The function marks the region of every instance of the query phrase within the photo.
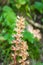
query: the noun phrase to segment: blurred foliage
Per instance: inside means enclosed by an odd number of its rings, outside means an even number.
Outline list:
[[[2,33],[0,34],[0,37],[2,37],[4,40],[8,40],[9,43],[13,38],[12,38],[12,33],[13,33],[14,27],[15,26],[16,16],[15,13],[12,11],[12,9],[9,7],[8,6],[5,6],[3,7],[3,12],[2,12],[2,15],[0,17],[1,21],[0,21],[0,26],[1,26],[0,33]],[[0,38],[1,40],[3,40]],[[2,37],[2,36],[4,36]],[[3,37],[4,37],[4,38]]]
[[[34,35],[29,32],[26,30],[25,30],[24,34],[23,32],[24,40],[26,40],[28,44],[28,49],[29,47],[28,51],[31,58],[36,59],[38,60],[40,57],[40,53],[39,49],[40,47],[38,39],[34,38]]]
[[[35,2],[34,7],[41,13],[43,13],[43,3],[39,2]]]
[[[33,1],[29,0],[0,0],[0,61],[1,59],[4,63],[4,65],[7,64],[8,65],[9,61],[10,60],[11,60],[10,54],[11,50],[11,47],[12,43],[11,42],[14,38],[13,39],[12,34],[15,34],[14,30],[16,23],[16,19],[18,14],[21,15],[22,15],[34,20],[34,21],[39,20],[41,20],[39,21],[43,23],[43,16],[42,18],[43,12],[43,0],[40,1],[42,2],[35,0],[36,1],[32,0]],[[39,53],[39,44],[38,46],[39,43],[37,39],[33,37],[35,36],[26,30],[25,31],[23,34],[24,38],[22,38],[28,42],[29,51],[28,49],[28,51],[30,55],[31,58],[38,59],[40,54]],[[39,16],[38,14],[40,14],[41,18],[39,19],[38,20]]]
[[[36,62],[36,60],[32,59],[32,65],[43,65],[43,63],[39,62],[40,61]]]
[[[14,28],[16,20],[16,16],[12,9],[10,7],[6,6],[4,6],[3,9],[3,11],[0,17],[0,27],[1,25],[0,32],[0,47],[1,45],[0,50],[1,48],[0,53],[1,53],[0,55],[1,57],[0,58],[2,61],[4,57],[4,62],[5,62],[9,59],[11,59],[9,57],[11,56],[9,55],[11,50],[10,48],[11,46],[11,42],[14,38],[13,39],[12,34],[14,33],[13,29],[14,31]],[[8,58],[8,59],[7,60],[7,58]],[[8,63],[8,62],[7,61],[7,63]]]

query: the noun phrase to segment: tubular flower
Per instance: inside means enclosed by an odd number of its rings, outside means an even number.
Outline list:
[[[16,44],[14,45],[16,46],[12,45],[12,49],[14,52],[14,54],[12,54],[15,62],[14,61],[14,65],[18,65],[15,63],[17,63],[17,59],[16,61],[17,56],[20,56],[21,57],[18,62],[22,65],[26,65],[25,62],[26,58],[27,60],[28,55],[27,48],[28,50],[27,42],[22,39],[23,37],[22,31],[23,32],[24,32],[25,26],[25,21],[24,23],[25,19],[23,17],[19,17],[18,15],[17,19],[15,31],[16,31],[16,32],[15,36],[14,34],[15,40],[13,40],[13,44]]]

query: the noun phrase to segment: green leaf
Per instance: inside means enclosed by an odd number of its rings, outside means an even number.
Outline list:
[[[43,23],[43,18],[41,20]]]
[[[27,1],[25,0],[16,0],[17,3],[22,5],[26,4]]]
[[[16,16],[12,9],[10,7],[6,6],[4,6],[3,9],[3,16],[5,19],[5,20],[4,24],[9,26],[12,27],[13,25],[13,29],[16,21]]]
[[[2,16],[0,16],[0,24],[2,20]]]
[[[5,34],[4,37],[5,41],[6,40],[10,39],[11,35],[9,34]]]
[[[43,3],[39,2],[35,2],[34,7],[41,13],[43,13]]]
[[[24,34],[23,32],[24,40],[26,40],[31,43],[35,42],[34,41],[34,37],[33,34],[32,34],[26,30],[25,30]]]

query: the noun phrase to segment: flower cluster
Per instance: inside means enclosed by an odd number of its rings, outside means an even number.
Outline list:
[[[15,43],[15,47],[13,44],[12,47],[13,52],[14,50],[14,54],[12,54],[12,55],[14,59],[14,65],[16,65],[17,62],[16,57],[19,56],[21,57],[18,62],[22,65],[26,65],[25,60],[27,59],[28,55],[27,48],[28,50],[27,42],[23,40],[23,36],[22,32],[24,32],[25,26],[25,21],[24,23],[25,19],[23,17],[19,17],[18,15],[17,19],[15,31],[16,31],[16,34],[14,35],[15,39],[13,42],[14,45]]]
[[[41,34],[39,29],[34,29],[32,25],[29,24],[27,27],[28,31],[32,33],[36,39],[37,38],[39,41],[41,38]]]

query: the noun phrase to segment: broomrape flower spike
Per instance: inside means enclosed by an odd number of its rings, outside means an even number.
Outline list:
[[[22,39],[23,37],[22,31],[23,32],[24,32],[25,26],[25,18],[17,16],[16,29],[15,27],[16,34],[14,35],[15,39],[14,41],[13,39],[13,44],[16,44],[14,45],[16,46],[12,45],[12,49],[14,52],[12,55],[14,59],[14,65],[17,65],[17,62],[16,58],[17,56],[21,56],[21,58],[22,59],[18,60],[18,63],[20,63],[20,65],[26,65],[25,60],[27,59],[28,55],[27,48],[28,50],[27,42]],[[18,51],[20,52],[17,52]]]

